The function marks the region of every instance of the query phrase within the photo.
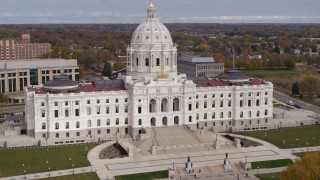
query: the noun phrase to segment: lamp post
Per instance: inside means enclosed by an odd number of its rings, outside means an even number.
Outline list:
[[[26,180],[26,170],[24,170],[24,179]]]
[[[172,162],[173,166],[173,170],[175,170],[174,165],[175,167],[175,162],[173,160]]]
[[[247,165],[247,154],[245,157],[245,162]]]
[[[298,148],[298,137],[296,140],[296,148]]]
[[[73,172],[73,176],[74,174],[74,164],[72,164]]]
[[[309,143],[307,141],[307,153],[308,151],[308,147]]]
[[[88,156],[88,147],[87,146],[85,147],[86,157]]]
[[[313,145],[315,145],[315,138],[313,136]]]
[[[259,165],[257,168],[257,178],[259,175]]]
[[[49,179],[50,177],[50,165],[48,168],[49,174]]]

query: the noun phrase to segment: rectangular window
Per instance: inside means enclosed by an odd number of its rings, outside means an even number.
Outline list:
[[[68,106],[68,101],[65,101],[65,106]]]
[[[231,100],[228,100],[228,107],[231,107]]]
[[[138,107],[138,113],[141,114],[142,112],[142,107]]]
[[[243,93],[240,93],[240,97],[243,97]]]
[[[207,102],[204,102],[204,107],[206,110],[207,106]]]
[[[207,98],[207,94],[204,94],[204,98]]]
[[[139,66],[139,60],[140,59],[136,58],[136,66]]]
[[[67,109],[65,109],[65,117],[69,117],[69,110]]]
[[[110,107],[106,107],[106,114],[109,114],[110,112]]]
[[[156,66],[160,66],[160,58],[156,58]]]
[[[101,130],[97,130],[97,134],[101,134]]]
[[[212,101],[212,108],[215,108],[215,101]]]
[[[115,113],[119,113],[119,106],[116,106],[115,109]]]
[[[212,98],[215,98],[215,94],[212,94]]]
[[[240,100],[240,107],[243,107],[243,100]]]
[[[45,106],[45,102],[41,102],[41,106]]]
[[[108,134],[110,133],[110,129],[108,129],[106,130]]]
[[[196,102],[196,109],[200,108],[199,107],[199,102]]]
[[[128,118],[125,118],[125,123],[127,126],[128,122]]]
[[[75,105],[79,105],[79,101],[75,101]]]
[[[149,58],[146,58],[145,61],[145,66],[149,66]]]
[[[100,107],[96,107],[96,114],[100,114]]]
[[[54,105],[57,106],[58,106],[58,102],[54,102]]]
[[[69,137],[69,133],[67,131],[66,136],[67,137]]]
[[[97,103],[98,104],[100,104],[100,100],[98,98]]]
[[[59,133],[57,133],[55,134],[56,138],[59,138]]]
[[[230,94],[229,92],[228,97],[231,97],[231,93]]]
[[[79,116],[79,109],[75,109],[75,116]]]
[[[223,101],[220,101],[220,107],[223,107]]]
[[[59,116],[58,111],[59,110],[54,110],[54,117],[58,118],[57,117]]]
[[[189,106],[189,111],[192,111],[192,104],[189,104],[188,108]]]
[[[91,115],[91,108],[87,108],[87,115]]]
[[[248,100],[248,107],[251,107],[251,100]]]
[[[91,103],[90,100],[87,100],[87,104],[90,104]]]
[[[128,102],[128,98],[126,98],[125,97],[124,102]]]
[[[260,101],[258,100],[256,100],[256,106],[260,106]]]
[[[265,98],[265,105],[268,105],[268,98]]]
[[[126,114],[128,111],[128,106],[125,106],[124,110]]]
[[[45,110],[41,110],[41,117],[45,117]]]
[[[109,103],[109,99],[106,99],[106,103]]]
[[[80,132],[76,132],[76,136],[80,136]]]

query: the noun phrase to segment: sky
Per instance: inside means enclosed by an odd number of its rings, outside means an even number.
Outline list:
[[[163,23],[320,23],[320,0],[153,0],[157,10],[157,16]],[[38,24],[47,23],[54,24],[58,23],[71,24],[124,23],[141,23],[145,18],[149,0],[0,0],[0,24]]]

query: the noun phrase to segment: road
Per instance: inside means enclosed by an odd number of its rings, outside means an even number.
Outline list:
[[[18,106],[14,106],[0,107],[0,113],[5,112],[23,112],[25,107],[24,105],[20,105]]]
[[[314,105],[307,103],[304,102],[297,99],[292,98],[289,96],[280,92],[274,91],[273,96],[273,97],[281,102],[285,103],[289,100],[290,100],[296,104],[298,104],[302,107],[301,108],[311,111],[312,111],[318,114],[320,114],[320,108]]]

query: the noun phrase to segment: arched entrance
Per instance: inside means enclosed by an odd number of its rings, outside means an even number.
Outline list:
[[[174,118],[174,125],[179,125],[179,118],[180,117],[176,116]]]
[[[179,103],[179,99],[178,98],[174,98],[173,101],[173,111],[179,111],[179,107],[180,107]]]
[[[151,99],[149,105],[149,112],[152,113],[156,112],[156,100],[155,99]]]
[[[168,100],[164,98],[164,99],[161,100],[161,112],[168,112]]]
[[[151,118],[151,126],[156,126],[156,120],[153,116],[153,118]]]
[[[162,125],[165,126],[169,125],[167,123],[167,117],[163,117],[162,121]]]

